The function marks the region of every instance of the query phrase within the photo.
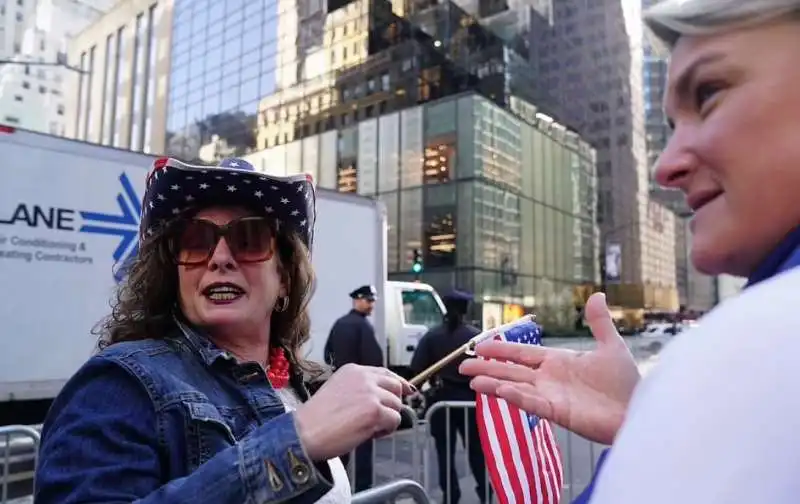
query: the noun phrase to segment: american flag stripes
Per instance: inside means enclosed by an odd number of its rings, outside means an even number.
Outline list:
[[[559,504],[563,479],[563,470],[560,452],[554,434],[548,421],[527,413],[497,397],[478,394],[476,408],[479,433],[490,479],[500,504]],[[522,319],[520,323],[500,328],[492,339],[536,345],[541,345],[541,331],[538,325],[528,319]]]

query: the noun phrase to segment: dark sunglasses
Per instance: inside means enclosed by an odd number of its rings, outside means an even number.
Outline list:
[[[242,217],[221,226],[209,221],[200,219],[184,219],[177,222],[172,229],[168,243],[169,251],[174,261],[180,265],[198,265],[206,263],[211,259],[220,240],[224,239],[235,261],[239,263],[253,263],[267,261],[274,255],[273,231],[269,221],[261,217]]]

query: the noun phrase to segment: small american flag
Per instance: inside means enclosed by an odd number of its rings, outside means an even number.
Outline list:
[[[485,455],[489,475],[500,504],[559,504],[563,479],[563,470],[560,453],[554,434],[548,421],[529,414],[497,397],[478,394],[476,401],[477,418],[481,444]],[[541,345],[541,331],[538,325],[526,318],[517,323],[501,329],[490,339],[537,345]]]

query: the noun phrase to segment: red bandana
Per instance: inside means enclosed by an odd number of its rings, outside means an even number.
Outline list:
[[[290,365],[283,348],[271,348],[269,358],[268,378],[273,388],[278,389],[286,387],[289,381],[289,375]]]

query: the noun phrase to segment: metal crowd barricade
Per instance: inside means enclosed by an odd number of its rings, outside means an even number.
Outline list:
[[[0,476],[0,504],[4,504],[17,493],[25,494],[29,492],[25,485],[30,486],[33,480],[37,460],[40,436],[37,430],[30,426],[15,425],[11,426],[0,426],[0,441],[2,445],[2,460]]]
[[[405,480],[422,481],[423,471],[422,448],[419,444],[419,437],[416,431],[417,427],[416,416],[414,416],[414,422],[410,427],[399,430],[391,435],[371,441],[373,447],[372,451],[371,478],[373,487],[400,479]],[[354,450],[349,455],[350,462],[347,469],[352,491],[364,490],[356,488],[356,454]]]
[[[445,415],[444,423],[445,433],[445,450],[453,450],[454,458],[447,457],[445,461],[446,466],[445,487],[454,490],[458,487],[458,492],[461,496],[460,501],[471,501],[468,496],[473,496],[483,502],[490,502],[491,488],[485,462],[481,463],[484,485],[483,495],[478,494],[477,483],[469,463],[469,452],[471,447],[480,446],[480,439],[473,439],[470,435],[470,424],[477,422],[474,415],[476,405],[475,401],[443,401],[433,404],[427,411],[422,424],[426,428],[417,430],[418,437],[425,435],[425,439],[417,443],[424,446],[424,475],[423,486],[432,493],[438,493],[442,492],[439,476],[439,462],[430,427],[434,414],[438,412]],[[464,426],[460,433],[452,428],[454,420]],[[457,477],[457,481],[452,481],[453,468]],[[467,485],[462,485],[462,480],[468,480]],[[460,447],[463,449],[459,452],[459,436],[461,440]],[[430,449],[433,443],[435,449]]]
[[[385,484],[354,494],[351,501],[352,504],[382,504],[388,502],[397,502],[400,498],[404,497],[412,499],[412,502],[419,504],[428,504],[431,502],[426,491],[418,482],[407,479],[401,479]]]
[[[398,480],[419,482],[432,498],[441,498],[441,492],[438,471],[438,459],[430,429],[430,420],[437,411],[445,415],[446,446],[455,444],[454,457],[443,462],[447,465],[445,485],[449,488],[459,487],[462,503],[488,502],[487,495],[481,500],[476,491],[477,486],[468,461],[469,446],[481,441],[469,436],[469,429],[463,429],[467,439],[460,439],[460,435],[453,436],[452,422],[463,419],[465,427],[471,422],[477,422],[474,415],[475,401],[446,401],[436,403],[429,408],[424,419],[418,422],[413,428],[401,430],[392,435],[373,441],[371,489]],[[588,441],[557,426],[552,426],[561,454],[564,475],[561,502],[570,502],[581,493],[591,480],[598,459],[605,446]],[[358,495],[355,485],[355,454],[351,453],[348,471],[352,489]],[[458,481],[450,481],[450,467],[455,468]],[[485,493],[491,493],[490,485],[487,483]],[[489,476],[484,473],[487,482]]]

